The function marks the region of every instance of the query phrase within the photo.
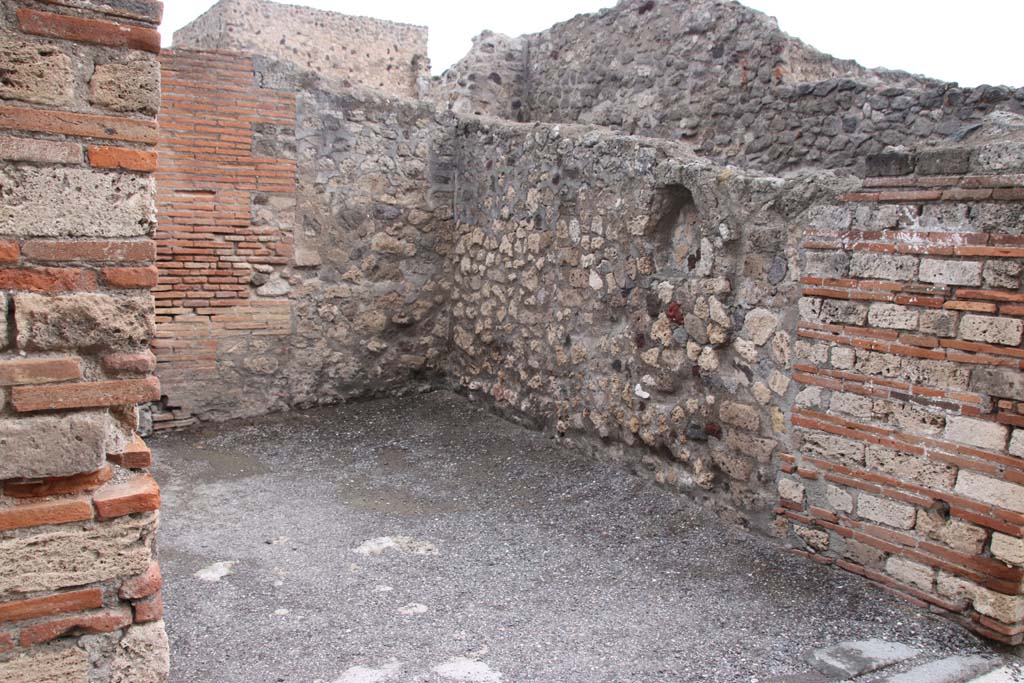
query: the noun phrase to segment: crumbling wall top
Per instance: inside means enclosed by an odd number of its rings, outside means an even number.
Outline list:
[[[428,29],[424,27],[364,17],[351,16],[305,7],[260,0],[222,0],[196,20],[174,33],[174,46],[179,48],[232,50],[253,53],[293,63],[301,69],[315,71],[324,76],[354,85],[371,87],[392,95],[410,97],[417,96],[426,85],[429,74],[427,51]]]

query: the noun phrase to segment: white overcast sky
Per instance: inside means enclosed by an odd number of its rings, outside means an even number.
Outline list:
[[[742,3],[776,17],[784,31],[835,57],[855,59],[868,67],[885,66],[971,86],[982,84],[1024,86],[1024,0],[841,0],[746,0]],[[492,0],[301,0],[295,3],[348,14],[370,16],[430,27],[429,49],[434,73],[439,73],[466,54],[473,36],[486,28],[511,35],[536,32],[581,13],[616,4],[614,0],[515,0],[509,3]],[[215,0],[165,0],[164,43],[170,44],[171,33],[204,12]]]

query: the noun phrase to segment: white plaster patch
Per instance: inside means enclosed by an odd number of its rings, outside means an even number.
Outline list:
[[[390,549],[400,553],[407,553],[417,555],[432,555],[437,554],[438,550],[432,543],[404,536],[387,536],[368,540],[356,548],[354,552],[366,556],[382,555]]]
[[[361,666],[351,667],[344,672],[341,677],[335,680],[334,683],[383,683],[393,678],[400,670],[402,665],[398,662],[393,662],[377,669]]]
[[[205,581],[212,582],[218,582],[225,577],[231,575],[235,574],[236,561],[225,561],[212,564],[198,571],[194,574],[195,578]]]
[[[428,607],[420,603],[410,603],[401,607],[397,610],[399,614],[406,616],[412,616],[426,613],[428,611]]]
[[[634,391],[635,395],[642,399],[648,399],[652,396],[649,392],[645,391],[641,384],[636,384]]]
[[[442,664],[434,667],[433,671],[445,679],[473,683],[500,683],[502,679],[502,674],[492,669],[485,663],[463,657],[455,657]]]

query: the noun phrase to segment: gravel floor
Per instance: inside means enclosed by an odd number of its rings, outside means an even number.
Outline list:
[[[806,652],[847,639],[884,638],[921,648],[930,656],[992,652],[987,644],[944,620],[909,606],[854,576],[789,556],[774,542],[722,524],[683,498],[502,420],[453,393],[436,393],[219,425],[151,440],[164,493],[160,546],[175,682],[401,683],[458,681],[567,683],[692,681],[763,682],[808,671]]]

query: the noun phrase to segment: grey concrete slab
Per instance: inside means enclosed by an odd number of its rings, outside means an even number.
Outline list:
[[[760,683],[785,676],[813,676],[804,654],[844,640],[884,639],[917,648],[930,660],[956,654],[991,654],[989,645],[953,624],[910,606],[850,574],[789,555],[774,541],[725,525],[679,495],[654,487],[623,464],[596,461],[541,435],[517,427],[452,394],[439,393],[225,424],[151,440],[164,499],[159,539],[175,683],[399,683],[465,681],[513,683]]]
[[[976,656],[952,656],[920,665],[908,671],[885,678],[881,683],[964,683],[975,677],[983,675],[993,670],[1002,663],[999,658]]]
[[[835,680],[843,680],[884,668],[897,663],[917,657],[921,651],[900,643],[874,639],[860,641],[845,641],[835,645],[813,651],[808,657],[808,661],[814,668]]]

